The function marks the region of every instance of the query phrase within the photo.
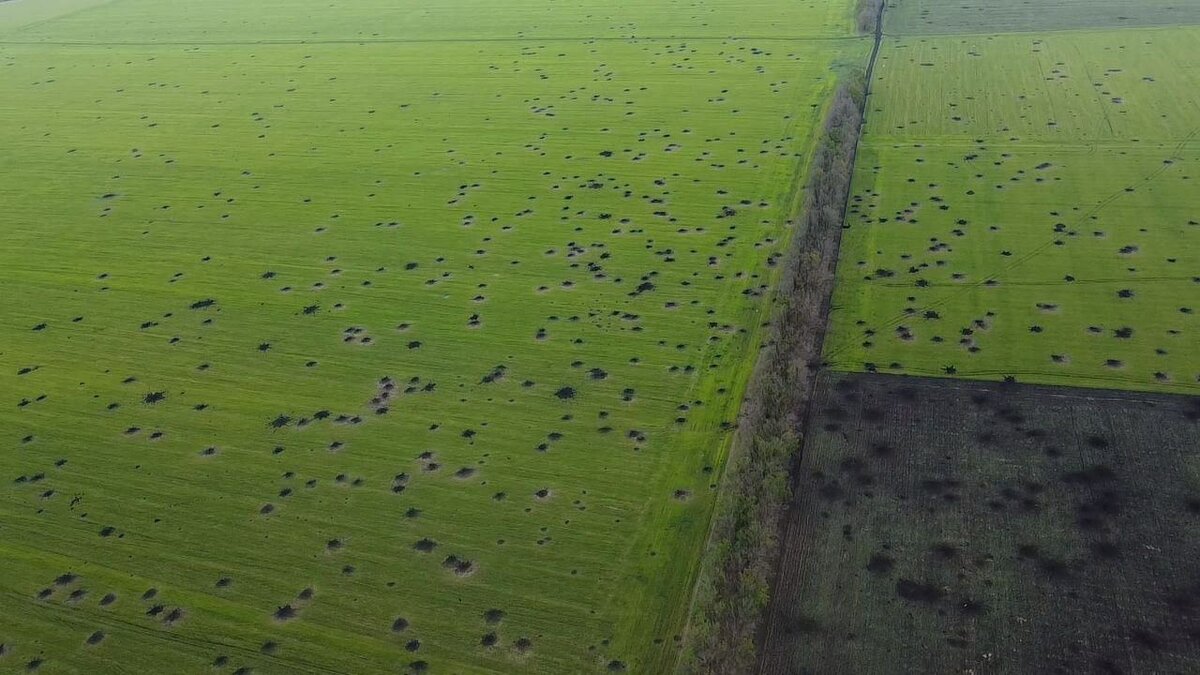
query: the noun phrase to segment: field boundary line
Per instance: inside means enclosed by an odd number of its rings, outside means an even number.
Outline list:
[[[907,39],[974,37],[979,38],[990,38],[1011,35],[1018,36],[1022,35],[1033,36],[1075,33],[1118,33],[1140,31],[1157,31],[1200,28],[1200,23],[1173,23],[1169,24],[1151,24],[1116,26],[1087,26],[1039,29],[1035,28],[1008,30],[952,32],[891,32],[889,36]]]
[[[1196,399],[1198,395],[1180,392],[1131,390],[1109,387],[1093,387],[1059,384],[1035,383],[1028,382],[1006,383],[995,381],[945,377],[937,374],[913,373],[873,373],[831,367],[828,372],[859,377],[888,378],[909,380],[909,384],[923,388],[932,389],[951,387],[974,392],[991,391],[1000,386],[1040,389],[1044,395],[1065,399],[1089,401],[1116,401],[1151,404],[1182,403]]]
[[[1015,281],[1005,282],[1005,285],[1020,287],[1037,287],[1117,283],[1129,281],[1127,277],[1103,277],[1101,278],[1079,279],[1069,282],[1060,279],[1041,281]],[[1139,283],[1148,282],[1191,282],[1192,275],[1183,275],[1179,276],[1164,276],[1142,277],[1137,278]],[[964,284],[951,282],[929,282],[926,288],[961,288]],[[883,288],[910,288],[912,284],[896,282],[885,282],[876,285]]]
[[[240,46],[341,45],[466,43],[526,43],[549,42],[628,42],[651,41],[734,41],[829,42],[856,41],[863,38],[856,35],[832,36],[749,36],[741,35],[719,36],[691,36],[687,35],[645,36],[562,36],[532,37],[457,37],[435,38],[334,38],[319,39],[287,38],[253,40],[170,40],[158,41],[20,40],[0,40],[0,46],[112,47],[117,46],[142,47]]]

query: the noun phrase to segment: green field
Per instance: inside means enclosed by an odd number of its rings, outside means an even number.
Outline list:
[[[843,2],[622,2],[598,8],[583,2],[268,2],[18,0],[0,4],[1,285],[7,309],[0,321],[0,444],[1,669],[49,672],[205,672],[214,663],[231,672],[482,672],[662,671],[673,665],[737,405],[749,374],[807,155],[840,62],[861,62],[870,44],[851,36],[853,8]]]
[[[1192,59],[1200,28],[886,39],[880,58],[843,242],[826,356],[837,369],[969,377],[1191,393],[1200,392],[1200,212],[1200,62]]]
[[[851,4],[826,0],[752,0],[740,3],[724,0],[685,4],[669,0],[616,0],[600,4],[574,0],[458,0],[441,4],[410,0],[358,0],[349,4],[296,0],[273,0],[257,3],[252,10],[237,0],[159,2],[155,0],[44,0],[35,4],[13,0],[13,8],[6,8],[7,24],[17,30],[4,30],[6,41],[53,43],[90,42],[118,46],[143,43],[172,44],[305,42],[312,45],[333,42],[434,42],[513,41],[559,38],[609,40],[671,38],[756,38],[788,41],[851,36]]]
[[[987,33],[1010,31],[1036,32],[1085,28],[1120,28],[1146,26],[1165,26],[1200,23],[1200,4],[1190,0],[890,0],[887,6],[885,28],[889,34],[905,35],[924,34]]]

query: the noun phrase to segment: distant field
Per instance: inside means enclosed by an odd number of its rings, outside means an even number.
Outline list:
[[[826,356],[836,368],[1022,381],[1197,393],[1200,385],[1200,189],[1200,62],[1193,58],[1200,28],[886,41],[881,55],[843,243]]]
[[[208,42],[263,43],[300,40],[312,44],[347,41],[417,42],[570,38],[609,40],[613,39],[669,37],[719,38],[731,36],[804,39],[851,36],[853,3],[830,0],[771,0],[684,2],[677,0],[611,0],[601,3],[573,0],[454,0],[450,2],[427,2],[420,0],[357,0],[347,3],[294,0],[265,0],[248,9],[242,0],[163,2],[156,0],[15,0],[6,23],[11,27],[57,16],[53,22],[29,25],[3,39],[45,42],[203,43]]]
[[[1040,35],[1005,35],[886,39],[877,66],[866,137],[874,147],[889,141],[912,140],[934,147],[949,143],[968,143],[980,139],[997,147],[1046,144],[1056,147],[1119,144],[1131,148],[1189,140],[1200,127],[1200,59],[1193,58],[1193,48],[1200,39],[1200,27],[1191,28],[1059,33]]]
[[[722,39],[725,34],[817,38],[850,34],[850,9],[839,2],[712,2],[691,9],[666,1],[594,6],[513,0],[501,3],[153,2],[59,3],[57,20],[22,0],[0,5],[1,281],[8,305],[0,324],[0,559],[0,669],[41,668],[42,672],[206,672],[210,665],[278,672],[662,671],[675,661],[694,574],[739,400],[752,365],[802,168],[840,59],[860,60],[870,46],[859,40]],[[640,34],[688,38],[624,40]]]
[[[1028,32],[1086,28],[1116,28],[1200,23],[1200,4],[1190,0],[890,0],[887,7],[885,29],[890,34],[901,35],[924,34],[989,33],[1012,31]]]
[[[1194,562],[1200,554],[1200,464],[1193,447],[1200,428],[1200,399],[1016,385],[940,381],[875,375],[826,375],[818,389],[801,467],[765,652],[763,673],[895,672],[895,663],[912,672],[1048,673],[1197,672],[1200,668],[1200,579]]]

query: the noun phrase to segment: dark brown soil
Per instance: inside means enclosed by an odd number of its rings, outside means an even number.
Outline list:
[[[819,378],[811,412],[766,633],[760,670],[767,673],[887,672],[1066,673],[1200,672],[1200,474],[1195,469],[1200,398],[891,376],[825,373]]]

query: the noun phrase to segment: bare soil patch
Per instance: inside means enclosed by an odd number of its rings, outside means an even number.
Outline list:
[[[760,670],[769,673],[828,672],[893,672],[898,663],[911,672],[1197,672],[1200,664],[1200,474],[1196,472],[1195,440],[1200,432],[1200,398],[1011,384],[974,383],[868,374],[826,374],[819,376],[772,602]]]

